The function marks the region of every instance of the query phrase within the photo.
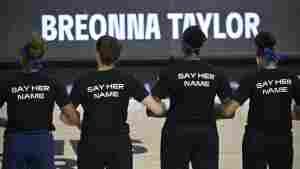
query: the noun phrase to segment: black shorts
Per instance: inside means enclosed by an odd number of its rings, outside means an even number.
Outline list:
[[[218,169],[219,143],[217,128],[213,127],[181,127],[174,129],[168,128],[166,124],[162,130],[161,145],[161,169],[188,169],[189,162],[191,162],[193,169]]]
[[[287,133],[283,134],[267,134],[263,132],[252,129],[246,128],[246,131],[244,135],[243,144],[243,169],[266,169],[268,165],[270,169],[292,169],[293,163],[293,137],[292,132]]]
[[[103,169],[105,167],[111,169],[132,169],[132,147],[130,137],[127,135],[123,135],[119,136],[90,136],[82,138],[78,146],[78,169],[82,169],[95,168]]]

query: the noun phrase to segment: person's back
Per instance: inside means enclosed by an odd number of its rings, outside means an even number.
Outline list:
[[[218,168],[219,145],[218,134],[216,126],[216,114],[214,110],[214,104],[215,96],[218,95],[222,103],[231,98],[232,91],[227,80],[222,73],[218,73],[212,66],[198,59],[200,49],[205,41],[207,40],[204,34],[198,26],[191,26],[184,31],[182,39],[182,48],[185,55],[184,59],[174,61],[165,69],[161,71],[158,81],[152,90],[152,95],[159,99],[170,98],[170,109],[167,114],[167,118],[162,130],[161,147],[161,169],[187,168],[190,160],[194,169],[207,168],[214,169]],[[234,112],[229,111],[224,111],[227,117],[231,119]]]
[[[293,74],[287,71],[278,69],[273,69],[269,70],[263,69],[251,74],[248,82],[249,88],[251,85],[252,91],[250,97],[250,105],[249,109],[247,125],[248,127],[263,131],[268,133],[269,132],[278,133],[283,132],[285,133],[290,131],[292,127],[292,121],[290,113],[293,96],[293,83],[294,79]]]
[[[58,89],[57,81],[56,80],[41,72],[26,73],[24,72],[18,72],[13,74],[6,83],[7,95],[7,108],[8,122],[6,127],[8,132],[17,132],[37,130],[42,130],[49,131],[54,130],[54,125],[52,124],[53,110],[54,104],[59,94],[64,89]],[[63,101],[63,104],[67,104],[66,100],[57,101],[60,105]],[[60,94],[66,96],[65,93]],[[61,99],[67,99],[65,98],[58,98]]]
[[[80,103],[85,111],[84,116],[82,127],[82,133],[90,135],[110,135],[129,134],[129,129],[127,122],[126,124],[127,119],[129,99],[132,97],[139,99],[143,99],[147,93],[143,93],[144,89],[141,89],[141,86],[138,81],[134,79],[131,75],[122,73],[119,70],[113,69],[105,71],[94,71],[82,76],[79,80],[75,82],[73,91],[81,91],[79,92],[73,92],[72,99],[75,104]],[[76,93],[81,94],[76,97]],[[136,96],[135,93],[139,93]]]
[[[22,67],[22,71],[17,72],[6,77],[5,78],[0,85],[0,108],[6,101],[7,105],[7,112],[8,120],[4,136],[4,153],[3,168],[8,169],[22,168],[41,169],[54,169],[54,141],[51,131],[55,130],[52,120],[53,115],[54,103],[57,103],[63,114],[67,116],[70,122],[70,125],[77,125],[80,119],[76,115],[76,111],[73,106],[69,101],[65,87],[56,80],[49,77],[46,73],[42,71],[44,64],[43,57],[46,50],[46,46],[43,40],[38,37],[33,36],[30,42],[27,43],[21,50],[21,55],[20,62]]]
[[[117,39],[110,36],[106,35],[99,38],[96,44],[97,52],[96,58],[98,67],[96,71],[91,72],[75,81],[71,94],[71,99],[76,108],[80,103],[84,110],[83,122],[81,126],[82,130],[80,142],[78,148],[78,168],[83,169],[90,168],[90,166],[96,166],[99,168],[132,169],[132,147],[129,135],[129,127],[127,123],[127,112],[129,101],[131,97],[142,103],[154,112],[158,114],[164,114],[165,110],[163,106],[156,102],[147,92],[137,79],[136,80],[133,76],[122,73],[115,68],[114,64],[120,56],[121,52],[121,46]]]
[[[230,96],[231,91],[223,74],[219,72],[209,64],[203,61],[194,59],[194,60],[184,59],[186,60],[178,60],[163,71],[161,77],[166,79],[166,82],[159,81],[163,83],[168,86],[168,94],[170,98],[171,102],[171,108],[167,116],[167,120],[170,122],[176,122],[176,125],[185,124],[193,125],[194,124],[200,125],[215,126],[216,122],[216,115],[213,110],[215,96],[218,95],[223,101],[226,96]],[[154,91],[155,94],[155,88]]]
[[[276,40],[273,34],[269,32],[260,32],[255,38],[256,51],[257,71],[243,76],[235,96],[236,104],[234,105],[243,104],[249,97],[250,101],[247,123],[245,130],[243,141],[243,168],[246,169],[250,168],[263,169],[267,167],[271,169],[275,169],[282,168],[291,169],[293,165],[293,142],[292,123],[292,119],[299,119],[299,114],[292,113],[291,106],[293,98],[298,106],[300,101],[299,88],[299,78],[294,74],[279,68],[278,63],[282,56],[275,53]]]

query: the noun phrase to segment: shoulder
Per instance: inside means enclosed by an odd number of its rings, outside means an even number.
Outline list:
[[[40,74],[38,75],[40,79],[48,80],[49,81],[54,82],[58,82],[58,79],[55,75],[51,74]]]
[[[125,71],[122,71],[122,70],[118,68],[114,68],[112,71],[112,72],[115,76],[126,77],[132,77],[134,76],[130,73]]]
[[[22,78],[20,72],[9,72],[4,74],[0,80],[0,81],[2,84],[6,84],[12,82],[20,80],[22,80]]]
[[[299,79],[300,79],[300,72],[294,71],[292,71],[288,69],[281,68],[280,70],[279,68],[279,72],[285,75],[287,75],[294,78]]]
[[[257,77],[259,73],[257,70],[252,70],[254,71],[247,71],[241,74],[239,78],[237,79],[239,79],[238,82],[240,85],[251,85],[255,83],[256,83],[257,79],[258,79]]]
[[[206,67],[203,69],[207,71],[207,73],[211,73],[212,74],[218,79],[226,79],[228,80],[229,78],[226,73],[224,69],[224,68],[219,67],[211,65],[212,64],[206,63],[204,61],[203,66],[204,67]]]
[[[298,82],[299,80],[300,82],[300,72],[292,71],[290,71],[286,70],[286,75],[287,73],[289,77],[293,79],[293,80]]]
[[[259,75],[259,78],[263,79],[267,79],[271,74],[271,77],[276,78],[288,78],[295,79],[297,77],[298,73],[290,70],[286,68],[278,68],[278,69],[271,71],[260,71],[258,77]]]
[[[280,68],[282,67],[278,68],[277,67],[276,72],[278,74],[289,75],[293,75],[291,74],[295,73],[290,70],[286,68]]]
[[[122,72],[118,70],[118,72],[116,72],[116,76],[117,74],[119,76],[119,80],[121,81],[124,80],[128,82],[128,83],[137,82],[138,81],[136,76],[133,74],[126,72]]]
[[[218,75],[224,75],[225,73],[224,69],[220,67],[214,66],[208,63],[203,63],[202,66],[206,68],[206,70]]]
[[[166,76],[171,75],[179,71],[185,70],[186,68],[191,66],[191,62],[189,62],[185,60],[182,58],[173,58],[172,61],[168,62],[167,64],[162,67],[161,68],[159,71],[160,76]]]
[[[11,85],[15,85],[13,84],[20,83],[18,82],[23,80],[19,78],[21,77],[19,76],[18,78],[18,73],[14,72],[10,72],[3,76],[2,77],[0,80],[0,88],[3,89],[4,89],[10,86]]]
[[[2,84],[11,85],[15,85],[27,83],[31,83],[35,81],[40,81],[47,82],[51,81],[47,78],[49,77],[42,77],[38,74],[37,74],[34,76],[33,76],[30,74],[25,73],[20,71],[16,71],[14,72],[10,72],[5,75],[4,78],[1,78],[1,82]]]
[[[191,63],[191,65],[195,67],[203,72],[207,72],[217,74],[224,74],[223,68],[222,70],[220,67],[218,67],[213,65],[206,61],[202,60],[192,60]]]
[[[90,72],[83,73],[79,75],[76,77],[75,78],[73,81],[74,83],[85,82],[89,81],[91,79],[95,79],[96,74],[97,76],[97,71],[88,71]]]
[[[48,83],[53,86],[63,86],[62,80],[61,80],[58,78],[57,77],[55,74],[45,73],[46,72],[41,72],[37,74],[32,77],[37,80],[38,80],[42,83]]]
[[[248,71],[242,76],[245,78],[250,79],[254,79],[258,76],[260,72],[256,70],[254,71]]]
[[[55,75],[46,73],[43,73],[36,75],[36,78],[39,79],[40,84],[46,84],[50,86],[48,87],[54,87],[52,88],[56,91],[62,92],[62,90],[66,89],[66,85],[61,81],[63,80],[58,79]]]

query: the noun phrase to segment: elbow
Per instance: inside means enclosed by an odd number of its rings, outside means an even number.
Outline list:
[[[292,120],[299,121],[300,120],[300,116],[298,115],[295,114],[297,113],[294,113],[295,115],[292,116]]]
[[[233,119],[235,117],[235,113],[233,112],[223,112],[221,116],[220,114],[218,118],[217,116],[217,119]]]
[[[291,113],[292,117],[292,120],[296,120],[299,121],[300,119],[300,106],[298,105],[294,105],[293,109]]]
[[[235,113],[234,109],[230,108],[227,107],[221,104],[215,104],[214,106],[214,110],[216,113],[217,120],[218,119],[230,119],[234,118],[235,114]]]
[[[150,97],[148,97],[147,101],[145,98],[144,103],[144,104],[146,107],[146,112],[148,117],[164,117],[166,115],[167,109],[165,104],[159,100],[160,101],[157,101],[154,99]]]
[[[154,117],[156,115],[154,113],[147,109],[146,111],[147,117]]]
[[[0,127],[6,127],[7,125],[7,120],[2,118],[0,118]]]
[[[69,126],[80,126],[80,118],[77,117],[72,114],[73,113],[67,112],[62,112],[60,118],[63,123]]]
[[[229,104],[225,104],[224,107],[224,113],[227,118],[233,119],[235,117],[235,113],[239,111],[240,104],[239,103],[239,102],[232,100],[231,100]]]
[[[299,117],[292,117],[292,120],[297,121],[299,121]]]
[[[147,109],[146,111],[147,117],[156,118],[162,118],[166,117],[166,113],[161,113],[163,112],[157,113],[155,113]]]
[[[235,113],[233,112],[229,113],[226,113],[225,117],[228,119],[233,119],[235,117]]]

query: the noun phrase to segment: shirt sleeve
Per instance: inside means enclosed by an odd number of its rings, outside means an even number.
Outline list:
[[[80,80],[75,80],[77,81],[74,81],[70,96],[72,104],[76,107],[80,104],[81,104],[82,96],[83,96],[82,93],[80,85]]]
[[[129,90],[130,88],[130,96],[134,98],[135,99],[140,102],[146,97],[149,95],[147,91],[144,87],[139,81],[132,77],[130,77]]]
[[[166,98],[170,96],[170,91],[169,86],[171,83],[169,79],[168,78],[168,73],[165,71],[161,71],[158,77],[158,79],[153,88],[152,89],[152,95],[157,97],[162,98],[160,99]]]
[[[233,98],[234,100],[238,101],[241,105],[250,97],[251,91],[253,87],[252,85],[254,80],[255,79],[251,78],[253,77],[248,75],[244,77],[240,80],[239,85],[239,87]]]
[[[219,75],[218,73],[216,77],[217,79],[217,94],[219,98],[220,98],[222,102],[227,98],[232,98],[232,94],[233,94],[232,90],[230,86],[228,78],[226,78],[226,77],[223,73],[219,73]]]
[[[55,80],[55,93],[56,91],[55,100],[58,106],[61,107],[62,107],[70,103],[70,102],[67,92],[66,88],[63,84],[58,81]]]
[[[1,81],[0,86],[0,109],[7,100],[8,94],[7,82]]]
[[[293,81],[293,97],[297,105],[300,105],[300,74],[298,74],[294,76]]]

